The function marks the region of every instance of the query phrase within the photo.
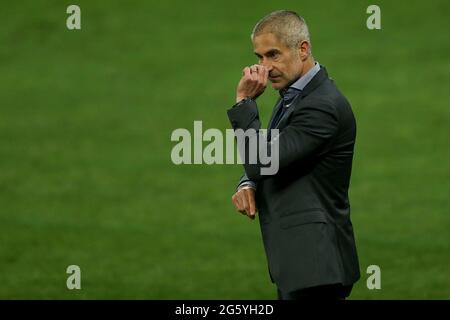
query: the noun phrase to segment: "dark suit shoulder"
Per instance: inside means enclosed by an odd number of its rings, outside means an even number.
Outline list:
[[[298,104],[293,114],[301,114],[308,110],[315,110],[327,113],[336,117],[338,112],[339,96],[336,90],[335,86],[331,85],[331,86],[324,81],[323,83],[307,95],[298,101]]]
[[[333,80],[329,79],[324,80],[324,81],[304,99],[306,103],[307,102],[312,104],[317,105],[327,106],[332,109],[338,114],[347,113],[352,113],[351,106],[349,102],[342,92],[338,89]]]

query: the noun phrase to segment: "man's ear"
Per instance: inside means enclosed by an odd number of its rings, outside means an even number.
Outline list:
[[[310,44],[308,41],[304,40],[300,42],[298,47],[301,60],[303,61],[307,59],[309,57],[310,51]]]

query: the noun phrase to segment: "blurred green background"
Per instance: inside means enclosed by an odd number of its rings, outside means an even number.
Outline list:
[[[255,63],[249,35],[255,23],[264,15],[276,9],[292,9],[304,16],[310,28],[314,54],[350,101],[357,119],[358,132],[350,194],[362,275],[350,298],[355,299],[450,299],[449,121],[450,44],[448,40],[450,1],[438,1],[214,1],[39,1],[13,1],[0,7],[0,299],[30,299],[274,299],[276,289],[269,280],[258,222],[249,220],[235,212],[230,199],[243,168],[239,165],[174,165],[171,161],[171,132],[178,127],[193,130],[193,120],[203,120],[203,128],[229,128],[226,110],[233,104],[235,88],[243,66]],[[69,291],[66,287],[66,267],[72,264],[81,266],[82,290]],[[66,27],[66,7],[71,4],[80,5],[82,30],[70,32]],[[366,7],[371,4],[380,5],[382,30],[366,29]],[[382,290],[368,290],[366,268],[373,264],[382,267]],[[267,124],[277,93],[270,89],[258,100],[263,121]]]

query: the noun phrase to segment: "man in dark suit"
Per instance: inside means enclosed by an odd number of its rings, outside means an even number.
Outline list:
[[[315,61],[311,53],[311,46],[308,29],[304,20],[294,12],[282,10],[271,13],[258,22],[252,33],[254,51],[259,60],[258,64],[244,68],[236,93],[236,103],[227,113],[235,133],[239,129],[255,132],[256,139],[245,139],[242,155],[245,172],[232,199],[237,210],[253,219],[258,210],[261,230],[271,278],[277,286],[279,299],[296,299],[311,298],[344,299],[350,294],[353,285],[360,277],[359,265],[351,220],[348,193],[356,131],[356,125],[350,104],[337,88],[324,67]],[[255,99],[265,90],[267,79],[271,82],[274,89],[279,91],[280,97],[275,106],[268,129],[279,129],[278,135],[259,135],[261,124]],[[264,165],[260,159],[252,164],[248,153],[255,140],[259,148],[271,149],[277,143],[279,170],[273,175],[265,175],[260,172]]]

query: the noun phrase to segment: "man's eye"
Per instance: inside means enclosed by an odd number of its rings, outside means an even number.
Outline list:
[[[271,59],[274,60],[278,59],[279,55],[279,53],[275,52],[271,53],[267,56]]]

